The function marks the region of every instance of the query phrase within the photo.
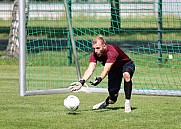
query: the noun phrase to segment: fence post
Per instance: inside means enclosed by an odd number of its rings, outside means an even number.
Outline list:
[[[119,32],[120,32],[120,16],[119,11],[120,11],[119,7],[120,3],[119,0],[111,0],[111,30],[116,33]]]
[[[68,53],[68,58],[67,56],[68,60],[68,66],[71,66],[72,62],[72,48],[71,43],[70,30],[69,31],[68,27],[67,25],[67,31],[68,29],[67,33],[67,39]],[[69,13],[70,17],[70,22],[72,17],[71,4],[71,0],[68,0],[68,7],[70,14]]]
[[[158,60],[161,64],[162,60],[162,0],[158,0]]]

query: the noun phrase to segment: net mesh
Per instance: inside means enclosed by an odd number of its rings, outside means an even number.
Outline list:
[[[180,74],[181,66],[181,18],[181,9],[180,11],[181,2],[170,0],[162,0],[162,4],[160,0],[132,0],[128,2],[123,0],[120,2],[116,0],[112,1],[96,2],[78,1],[80,2],[68,1],[68,5],[70,13],[71,22],[77,50],[82,75],[89,63],[89,56],[92,51],[92,39],[100,34],[104,36],[108,44],[117,45],[129,55],[136,64],[136,70],[133,79],[133,88],[139,90],[181,90],[181,78]],[[27,53],[26,58],[26,74],[27,90],[55,89],[68,87],[71,82],[77,81],[77,77],[74,59],[72,53],[72,48],[66,16],[66,11],[63,3],[55,0],[48,2],[40,2],[39,0],[26,3],[30,5],[29,12],[29,16],[27,22],[27,38],[26,49]],[[89,79],[92,80],[94,76],[99,76],[103,68],[98,62],[94,75]],[[104,79],[99,87],[107,88],[107,79]]]

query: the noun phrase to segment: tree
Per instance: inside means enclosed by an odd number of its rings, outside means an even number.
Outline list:
[[[18,31],[19,25],[19,12],[18,7],[19,9],[19,4],[18,0],[14,0],[12,15],[12,18],[10,28],[9,36],[8,45],[4,56],[3,57],[3,58],[16,57],[18,58],[19,56],[19,46],[18,33],[19,29]],[[26,0],[26,4],[27,3],[25,8],[26,18],[27,20],[29,13],[29,7],[28,0]]]

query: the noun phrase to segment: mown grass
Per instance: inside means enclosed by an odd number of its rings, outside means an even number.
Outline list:
[[[124,103],[124,95],[120,94],[118,98],[118,102],[116,104],[112,105],[105,109],[96,111],[92,110],[92,106],[97,103],[103,101],[107,97],[107,93],[66,93],[62,94],[42,95],[20,97],[19,94],[18,65],[0,65],[0,92],[1,90],[0,99],[0,128],[4,129],[56,129],[60,128],[65,129],[109,129],[113,128],[120,129],[122,128],[127,129],[180,129],[181,125],[180,119],[181,119],[180,109],[181,109],[181,97],[159,96],[133,95],[132,98],[132,109],[133,109],[131,113],[124,113],[123,105]],[[79,108],[76,112],[72,113],[68,112],[63,105],[63,101],[69,94],[74,94],[79,98],[81,103]]]
[[[19,97],[19,82],[18,59],[14,58],[15,59],[0,59],[0,129],[55,129],[59,128],[66,129],[110,129],[114,128],[119,129],[123,128],[126,129],[180,129],[181,125],[180,119],[181,119],[181,97],[160,96],[132,95],[132,112],[128,114],[124,112],[123,106],[124,102],[124,95],[120,94],[118,101],[115,105],[111,105],[106,109],[95,111],[92,110],[92,106],[97,103],[102,101],[107,97],[107,93],[71,93],[47,95],[42,95]],[[152,55],[146,54],[142,55],[136,54],[130,54],[136,65],[136,71],[133,85],[134,88],[138,86],[142,88],[153,88],[180,89],[180,55],[173,55],[177,57],[161,64],[156,61],[156,55]],[[45,79],[48,79],[47,85],[54,84],[62,88],[62,83],[58,83],[65,81],[66,86],[72,82],[72,80],[77,78],[75,74],[75,64],[71,67],[67,66],[63,67],[60,66],[68,64],[66,63],[67,53],[61,53],[42,52],[26,56],[28,60],[27,65],[27,76],[29,83],[33,84],[30,89],[42,88],[42,85],[45,86]],[[74,113],[68,112],[63,105],[63,99],[71,94],[78,96],[81,102],[79,109]],[[155,27],[157,22],[153,21],[151,24],[142,19],[132,19],[130,20],[126,19],[122,22],[125,27],[132,27],[136,26],[142,28],[138,25],[146,25],[143,27]],[[137,33],[129,35],[125,32],[125,39],[134,39],[148,39],[151,37],[156,40],[156,34],[147,34],[145,37],[145,33],[139,34]],[[168,35],[163,35],[170,39],[176,39],[180,40],[180,33],[168,33]],[[48,25],[63,25],[67,25],[56,23],[52,24],[48,21],[44,20],[43,25],[46,27],[51,27]],[[85,69],[87,65],[87,59],[80,59],[80,65]],[[42,26],[42,22],[30,21],[30,25]],[[107,26],[111,23],[105,22],[105,24],[96,23],[90,25],[95,25],[101,27]],[[83,19],[82,22],[74,25],[80,27],[83,25],[89,25]],[[4,21],[0,22],[0,26],[10,27]],[[111,38],[120,38],[120,34]],[[98,67],[96,72],[100,72],[101,67]],[[170,23],[164,26],[172,27]],[[5,37],[3,33],[3,37],[0,34],[0,39]],[[166,60],[168,55],[163,55]],[[176,22],[174,26],[179,26]],[[102,85],[106,85],[105,81]],[[136,24],[129,24],[133,22]],[[144,24],[141,24],[143,20]],[[87,26],[88,29],[91,26]],[[1,56],[4,53],[0,53]],[[51,57],[51,60],[47,59]],[[153,19],[148,19],[149,21]]]

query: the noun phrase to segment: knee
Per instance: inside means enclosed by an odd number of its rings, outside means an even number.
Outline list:
[[[123,75],[125,81],[128,82],[131,80],[130,75],[128,72],[124,72]]]

